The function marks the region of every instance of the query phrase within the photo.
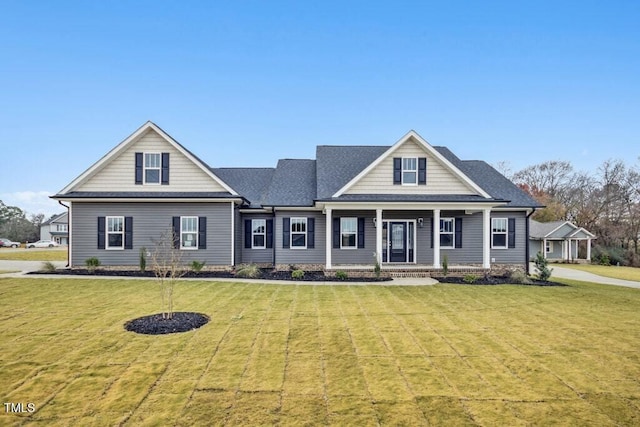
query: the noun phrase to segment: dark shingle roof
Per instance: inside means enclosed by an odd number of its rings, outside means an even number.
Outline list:
[[[316,195],[316,161],[305,159],[280,159],[275,170],[267,193],[263,201],[263,206],[313,206]]]
[[[263,205],[264,199],[267,193],[276,168],[212,168],[212,172],[250,202],[250,207],[254,208],[258,208]]]

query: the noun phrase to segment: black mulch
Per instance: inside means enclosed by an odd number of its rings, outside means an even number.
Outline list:
[[[482,276],[476,279],[473,283],[465,282],[464,277],[440,276],[436,277],[432,277],[442,283],[458,284],[467,285],[505,285],[503,284],[530,286],[567,286],[567,285],[555,282],[545,281],[533,278],[529,278],[529,283],[520,283],[522,284],[514,283],[513,279],[507,276]]]
[[[125,323],[124,328],[128,331],[136,332],[140,334],[155,335],[177,333],[193,330],[199,328],[209,322],[210,318],[203,314],[192,312],[175,312],[170,320],[163,318],[162,314],[155,314],[138,318]]]
[[[377,278],[373,277],[349,276],[345,279],[327,276],[321,271],[305,271],[304,277],[300,279],[294,279],[289,271],[277,271],[268,269],[264,269],[256,279],[274,280],[318,281],[357,282],[365,281],[370,282],[388,281],[393,280],[389,277],[383,277]],[[153,271],[126,270],[116,270],[100,269],[90,272],[86,269],[58,269],[52,272],[42,271],[32,272],[28,274],[46,274],[83,275],[111,276],[122,277],[144,277],[155,278]],[[190,271],[181,277],[186,278],[241,278],[232,272],[218,271],[202,271],[198,272]]]

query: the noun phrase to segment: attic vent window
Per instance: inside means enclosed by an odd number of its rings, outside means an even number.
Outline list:
[[[145,153],[144,158],[144,172],[145,184],[160,184],[161,164],[161,153]]]

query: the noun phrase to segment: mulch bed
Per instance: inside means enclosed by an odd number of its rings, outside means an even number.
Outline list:
[[[251,279],[277,280],[288,281],[310,281],[359,282],[365,281],[370,282],[380,282],[393,280],[389,277],[382,277],[378,278],[372,277],[350,276],[345,279],[327,276],[321,271],[305,271],[304,277],[300,279],[293,279],[290,271],[279,271],[266,269],[261,271],[260,276]],[[42,274],[83,275],[126,277],[144,277],[155,278],[153,271],[125,270],[116,270],[100,269],[90,272],[86,269],[58,269],[52,272],[42,271],[28,273],[31,274]],[[199,271],[201,272],[188,271],[182,278],[243,278],[235,275],[233,272],[219,271]]]
[[[567,285],[555,282],[545,281],[533,278],[529,278],[529,283],[514,283],[513,279],[507,276],[483,276],[479,277],[472,283],[465,282],[463,277],[441,276],[436,277],[432,277],[442,283],[458,284],[467,285],[503,285],[508,284],[512,285],[535,286],[567,286]]]
[[[199,328],[209,322],[210,318],[203,314],[192,312],[175,312],[171,319],[163,318],[163,314],[155,314],[138,318],[125,323],[124,328],[129,331],[141,334],[152,335],[158,335],[185,332]]]

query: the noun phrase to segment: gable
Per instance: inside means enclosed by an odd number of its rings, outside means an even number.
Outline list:
[[[342,194],[405,194],[442,195],[446,194],[463,195],[477,195],[481,193],[461,177],[461,173],[445,163],[435,154],[435,150],[429,151],[413,137],[409,137],[391,152],[386,152],[383,158],[348,188]],[[401,157],[426,158],[426,185],[394,185],[394,158],[403,158]]]
[[[212,173],[207,166],[172,139],[158,127],[149,122],[112,150],[62,191],[62,193],[75,192],[213,192],[225,192],[236,194],[230,187]],[[168,153],[169,165],[169,181],[167,185],[152,184],[142,185],[136,183],[136,153]]]

